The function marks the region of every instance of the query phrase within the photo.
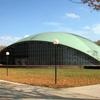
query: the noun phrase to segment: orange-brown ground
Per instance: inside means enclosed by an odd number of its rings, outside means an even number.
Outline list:
[[[57,88],[57,87],[61,88],[62,87],[66,87],[81,86],[85,85],[94,84],[100,83],[100,70],[92,70],[88,69],[90,70],[82,69],[58,69],[58,74],[57,83],[55,86],[54,79],[54,69],[52,68],[53,69],[48,68],[40,69],[41,68],[27,69],[23,68],[19,69],[15,68],[16,69],[12,68],[12,70],[10,67],[9,72],[7,77],[6,73],[6,69],[1,68],[0,71],[0,79],[4,80],[8,80],[12,81],[17,82],[28,84],[35,85],[44,86],[53,87]]]

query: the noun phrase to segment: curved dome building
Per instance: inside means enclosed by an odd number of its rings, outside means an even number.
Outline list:
[[[7,47],[0,52],[0,63],[3,64],[7,64],[6,58],[7,60],[6,53],[7,52],[9,52],[10,53],[8,61],[9,64],[20,65],[55,65],[53,64],[60,65],[96,65],[100,64],[100,47],[90,40],[87,39],[80,36],[69,33],[59,32],[50,32],[46,33],[42,33],[37,35],[32,35],[26,38],[22,39],[15,43]],[[59,41],[59,44],[56,44],[52,43],[56,40]]]

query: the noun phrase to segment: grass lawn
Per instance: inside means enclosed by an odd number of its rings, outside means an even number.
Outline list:
[[[9,74],[7,77],[6,72],[6,68],[0,68],[0,79],[13,81],[27,84],[36,85],[42,86],[55,87],[60,87],[58,88],[65,87],[69,87],[80,86],[93,84],[97,84],[99,83],[100,85],[100,70],[98,69],[87,69],[71,68],[60,68],[56,69],[58,70],[57,76],[58,76],[57,80],[57,84],[55,86],[54,81],[54,68],[9,68]]]

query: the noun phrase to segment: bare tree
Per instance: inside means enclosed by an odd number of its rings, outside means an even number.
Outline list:
[[[96,10],[100,10],[100,0],[81,0],[82,2],[82,3],[86,4]]]
[[[100,10],[100,0],[77,0],[79,1],[73,0],[68,0],[74,3],[76,3],[80,4],[78,3],[83,4],[81,3],[86,4],[90,7],[96,10]]]
[[[1,45],[0,45],[0,51],[6,47]]]
[[[100,47],[100,40],[99,40],[94,43],[98,44]]]

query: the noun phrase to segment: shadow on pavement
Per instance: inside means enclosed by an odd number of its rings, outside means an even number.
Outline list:
[[[58,96],[49,94],[42,93],[40,92],[36,89],[34,91],[30,92],[26,92],[14,90],[6,88],[0,87],[0,100],[25,100],[23,99],[28,100],[42,99],[46,99],[51,100],[49,99],[53,100],[54,99],[59,100],[57,99],[62,100],[96,100],[96,99],[87,99],[73,98],[75,97],[70,98]],[[100,100],[98,98],[97,100]]]

